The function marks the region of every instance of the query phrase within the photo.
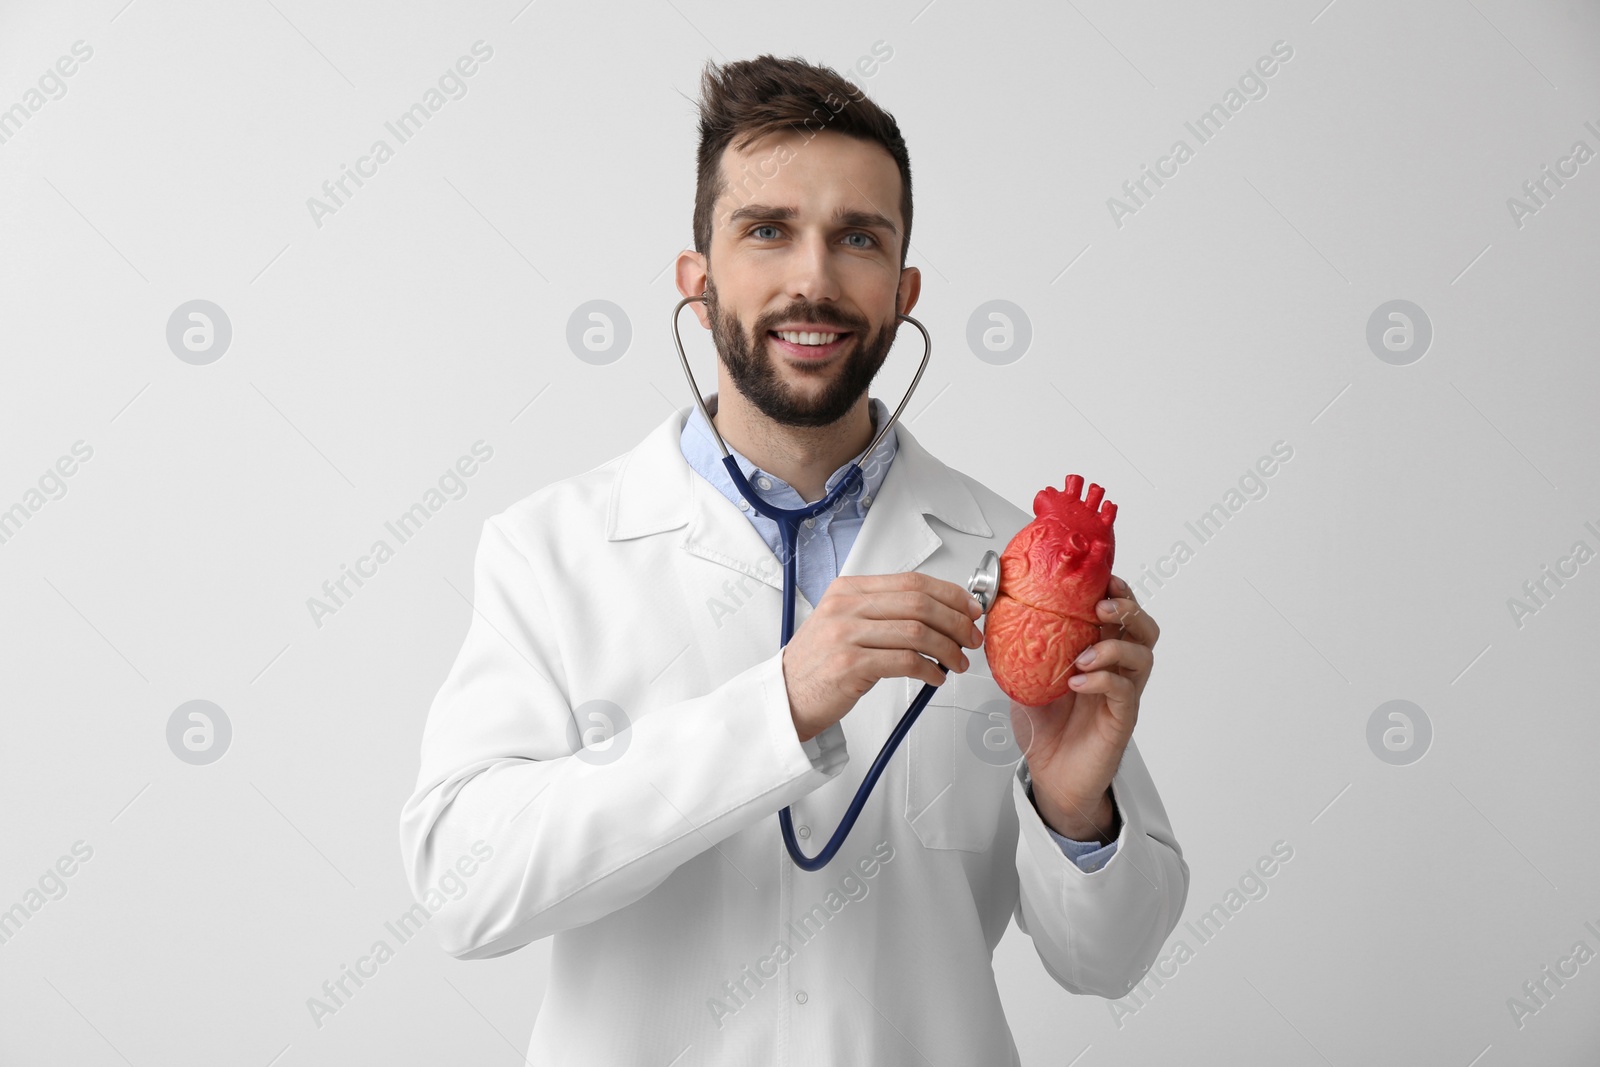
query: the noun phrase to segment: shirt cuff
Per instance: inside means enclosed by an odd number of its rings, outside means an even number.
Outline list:
[[[1084,841],[1068,838],[1056,832],[1045,823],[1046,830],[1068,858],[1081,870],[1086,873],[1093,873],[1101,869],[1113,857],[1118,843],[1116,839],[1102,846],[1097,840]],[[1030,803],[1034,803],[1031,776],[1026,781],[1026,794]]]
[[[1052,830],[1046,824],[1046,830],[1077,867],[1086,873],[1093,873],[1101,869],[1111,858],[1117,847],[1117,840],[1102,846],[1096,841],[1083,842],[1063,837]]]
[[[835,722],[820,733],[800,744],[801,749],[810,759],[814,768],[832,776],[848,761],[847,745],[841,723]]]

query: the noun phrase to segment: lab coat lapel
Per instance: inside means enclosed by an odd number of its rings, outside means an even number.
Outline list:
[[[897,450],[863,522],[855,542],[840,571],[841,576],[889,574],[915,570],[944,543],[928,516],[963,532],[988,536],[991,532],[973,496],[958,474],[927,452],[902,423],[896,423]]]
[[[781,591],[782,565],[746,515],[686,463],[679,438],[691,408],[685,406],[669,417],[624,458],[609,501],[607,535],[612,542],[688,526],[680,545],[689,553],[730,568]],[[989,537],[993,532],[963,478],[925,450],[902,422],[897,424],[898,448],[840,573],[849,576],[914,570],[943,543],[927,515],[968,534]]]

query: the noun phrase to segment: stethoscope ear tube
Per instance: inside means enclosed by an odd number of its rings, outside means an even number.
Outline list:
[[[710,427],[724,458],[730,458],[730,452],[713,420],[689,365],[678,328],[679,314],[684,306],[693,302],[705,302],[704,294],[682,298],[672,312],[671,329],[676,350],[702,416]],[[901,314],[896,319],[912,324],[923,336],[925,351],[911,383],[898,406],[861,455],[868,455],[875,449],[889,429],[897,422],[918,385],[931,357],[931,339],[927,331],[917,319]]]
[[[822,500],[801,509],[780,509],[764,501],[750,485],[716,427],[688,363],[678,328],[678,315],[686,304],[706,299],[703,295],[682,298],[672,312],[672,331],[675,347],[703,418],[711,428],[723,457],[723,465],[746,500],[760,513],[778,522],[782,536],[784,584],[780,647],[786,646],[792,635],[797,578],[797,542],[800,523],[833,504],[842,493],[864,483],[859,461],[876,448],[890,428],[896,424],[920,381],[931,357],[931,337],[919,321],[906,315],[897,315],[898,320],[911,323],[923,336],[925,351],[912,381],[902,400],[862,454],[852,461],[849,471]],[[832,859],[853,827],[888,762],[939,686],[925,683],[880,750],[836,830],[817,857],[806,857],[794,833],[790,806],[778,812],[783,841],[795,865],[807,871],[818,871]],[[998,557],[990,550],[968,583],[968,588],[987,612],[999,585]],[[938,667],[948,675],[949,668],[940,663]]]

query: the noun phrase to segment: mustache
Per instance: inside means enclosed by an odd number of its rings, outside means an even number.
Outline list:
[[[757,322],[755,331],[758,336],[765,336],[768,332],[785,323],[798,321],[839,328],[841,332],[864,334],[866,325],[864,321],[848,317],[835,309],[827,307],[810,307],[797,306],[780,313],[764,317]]]

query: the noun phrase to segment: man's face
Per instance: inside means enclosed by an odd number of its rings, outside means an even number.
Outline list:
[[[802,134],[771,135],[736,152],[726,149],[721,163],[727,185],[714,213],[705,309],[717,348],[735,388],[769,419],[794,426],[824,426],[839,421],[861,398],[884,361],[897,333],[898,293],[907,312],[916,299],[919,278],[915,267],[900,272],[900,174],[891,156],[879,145],[825,130],[808,139]]]

